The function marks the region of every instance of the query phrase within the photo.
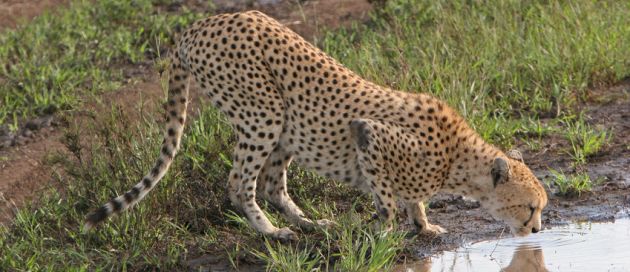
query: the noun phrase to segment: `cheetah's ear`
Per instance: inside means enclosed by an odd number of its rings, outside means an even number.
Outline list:
[[[502,184],[508,181],[510,172],[509,165],[506,159],[505,159],[501,157],[496,157],[494,160],[493,165],[491,171],[491,175],[493,180],[493,184],[495,188],[498,184]]]
[[[522,162],[523,164],[524,162],[523,157],[521,152],[520,151],[516,149],[512,149],[506,153],[507,156],[511,158]]]

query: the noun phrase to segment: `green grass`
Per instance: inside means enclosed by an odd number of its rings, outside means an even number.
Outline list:
[[[314,248],[313,246],[307,244],[302,249],[297,246],[284,246],[280,244],[273,244],[269,240],[265,240],[265,247],[266,251],[254,251],[253,253],[267,264],[267,271],[281,271],[285,272],[300,271],[313,271],[319,266],[322,258]]]
[[[26,25],[0,33],[0,94],[0,126],[6,124],[13,130],[17,129],[20,121],[38,115],[76,108],[87,95],[100,93],[118,88],[122,81],[121,66],[128,64],[133,64],[146,60],[145,55],[157,55],[160,46],[167,43],[173,34],[172,29],[177,25],[186,25],[194,19],[194,14],[185,12],[177,16],[155,13],[152,2],[148,0],[132,1],[115,0],[111,1],[94,1],[80,0],[71,2],[68,8],[52,13],[45,13]]]
[[[402,250],[404,243],[405,233],[392,233],[376,231],[362,224],[352,224],[353,227],[347,227],[348,222],[341,220],[340,224],[344,224],[344,227],[333,241],[338,241],[339,245],[339,253],[335,254],[340,260],[334,264],[334,271],[386,271],[392,264],[397,254]],[[353,220],[361,220],[359,217]]]
[[[521,118],[522,124],[519,131],[515,134],[521,138],[531,151],[535,152],[541,150],[543,144],[545,140],[544,137],[551,135],[558,132],[560,130],[556,127],[557,123],[554,120],[544,123],[539,120],[541,119],[529,118]]]
[[[151,166],[158,153],[162,135],[159,117],[146,115],[131,120],[124,109],[112,107],[110,112],[95,114],[83,123],[70,125],[66,132],[65,142],[72,154],[50,154],[47,163],[56,165],[55,185],[33,205],[21,209],[12,226],[0,226],[0,271],[131,270],[186,270],[186,260],[206,254],[226,254],[238,269],[243,255],[263,261],[269,270],[323,270],[368,271],[386,270],[396,259],[405,241],[400,233],[381,234],[365,222],[372,208],[369,197],[293,166],[288,173],[290,193],[310,217],[336,220],[339,224],[329,231],[299,232],[302,242],[285,245],[267,241],[248,226],[242,217],[231,213],[225,190],[234,139],[224,118],[214,109],[203,109],[187,127],[182,149],[170,171],[150,195],[132,210],[86,234],[79,231],[86,213],[130,188]],[[588,86],[611,83],[629,74],[630,23],[628,3],[578,0],[569,2],[519,1],[476,1],[460,4],[443,1],[389,1],[386,8],[374,16],[370,25],[330,33],[320,42],[323,48],[352,69],[373,81],[402,90],[430,92],[446,100],[470,120],[484,138],[504,146],[512,145],[516,136],[540,142],[548,135],[575,126],[575,142],[587,157],[597,148],[601,135],[575,121],[560,123],[540,121],[550,116],[572,116],[572,104],[581,99]],[[54,16],[46,15],[15,31],[0,34],[0,58],[3,62],[0,89],[2,123],[16,124],[17,120],[38,114],[49,107],[64,109],[79,106],[84,96],[116,88],[120,78],[116,65],[147,61],[160,44],[166,44],[174,25],[183,24],[198,15],[172,16],[155,13],[149,1],[134,1],[81,1]],[[560,173],[551,182],[563,191],[585,192],[593,184],[582,175],[571,177]],[[287,222],[269,207],[261,203],[272,221],[279,226],[288,226]]]
[[[288,272],[299,271],[312,271],[316,269],[324,271],[354,271],[358,272],[369,271],[387,271],[394,262],[397,254],[401,252],[404,246],[405,232],[383,232],[372,226],[363,223],[363,219],[355,213],[350,212],[335,218],[338,224],[330,230],[318,230],[324,233],[324,238],[306,236],[305,241],[295,244],[284,244],[265,241],[265,251],[252,250],[253,254],[267,263],[267,271],[284,271]]]
[[[571,145],[569,153],[573,160],[575,165],[578,166],[586,164],[588,158],[598,153],[612,138],[611,131],[596,129],[585,122],[583,114],[578,116],[567,116],[563,122],[567,128],[564,135]]]
[[[548,187],[556,187],[556,194],[560,196],[569,197],[580,197],[583,193],[591,191],[593,186],[601,182],[598,180],[591,180],[590,176],[586,173],[577,173],[573,175],[566,175],[561,171],[559,172],[550,168],[551,178],[545,181]]]

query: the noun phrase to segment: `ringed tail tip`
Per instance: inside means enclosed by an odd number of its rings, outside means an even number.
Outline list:
[[[85,232],[86,232],[93,228],[108,217],[109,213],[109,211],[106,204],[95,211],[91,213],[87,216],[86,221],[83,228]]]

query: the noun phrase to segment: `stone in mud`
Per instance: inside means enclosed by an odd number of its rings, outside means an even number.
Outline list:
[[[22,136],[28,138],[32,138],[34,134],[32,130],[27,128],[22,131]]]
[[[32,119],[34,120],[30,120],[27,122],[26,123],[24,127],[24,132],[29,131],[35,131],[40,129],[40,122],[36,119]]]

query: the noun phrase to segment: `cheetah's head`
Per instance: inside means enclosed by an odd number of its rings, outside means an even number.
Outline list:
[[[525,236],[531,233],[535,233],[541,230],[541,217],[543,208],[547,205],[547,196],[545,191],[540,182],[526,165],[517,157],[513,154],[508,154],[509,157],[495,157],[490,173],[493,190],[488,194],[486,198],[482,198],[481,204],[487,208],[492,216],[505,222],[510,226],[512,233],[518,236]]]

